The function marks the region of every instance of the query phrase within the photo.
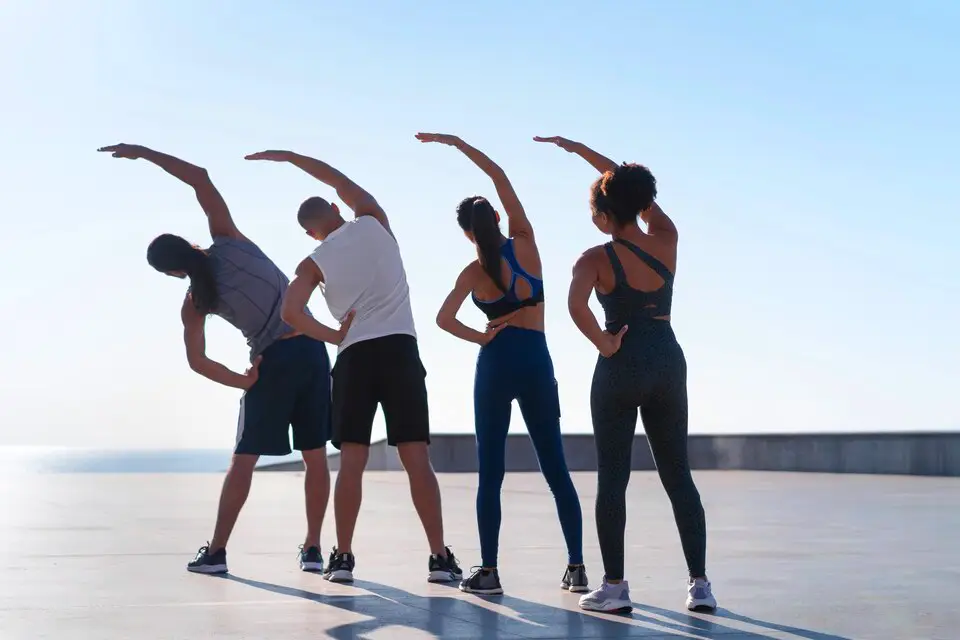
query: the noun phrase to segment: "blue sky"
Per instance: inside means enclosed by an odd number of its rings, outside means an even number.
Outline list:
[[[333,194],[290,167],[243,162],[244,153],[285,147],[328,160],[375,194],[390,214],[405,257],[428,378],[435,431],[470,431],[474,347],[442,333],[432,322],[437,309],[472,250],[455,225],[454,206],[465,195],[494,193],[486,177],[452,149],[416,143],[418,130],[456,133],[494,157],[509,174],[537,229],[545,266],[548,338],[557,369],[566,431],[589,431],[588,389],[596,354],[566,315],[565,298],[571,265],[582,250],[603,240],[590,223],[586,196],[594,170],[571,155],[530,140],[533,135],[561,135],[583,141],[616,159],[645,162],[659,178],[661,202],[682,231],[673,321],[689,362],[692,433],[960,428],[960,253],[956,249],[959,226],[960,5],[950,2],[582,2],[526,3],[214,1],[186,2],[9,0],[0,5],[0,78],[6,99],[0,125],[0,210],[4,223],[2,316],[6,366],[0,368],[0,443],[113,447],[219,447],[233,442],[238,396],[187,370],[178,315],[183,283],[157,275],[145,262],[145,246],[158,232],[174,232],[205,243],[205,221],[189,190],[148,163],[114,160],[94,152],[98,146],[118,142],[141,143],[207,166],[241,227],[289,273],[313,245],[295,224],[295,207],[305,196]],[[208,351],[238,369],[247,350],[239,335],[219,319],[209,324]],[[464,319],[480,326],[480,313],[464,306]],[[311,308],[328,318],[318,293]]]

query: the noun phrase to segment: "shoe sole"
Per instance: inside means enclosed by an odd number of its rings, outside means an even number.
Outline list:
[[[687,611],[707,613],[714,612],[717,608],[717,603],[714,601],[696,600],[687,604]]]
[[[561,589],[573,593],[586,593],[590,591],[589,587],[587,585],[579,586],[575,585],[571,586],[563,584],[561,584]]]
[[[453,582],[462,579],[462,574],[459,576],[451,572],[438,570],[436,571],[431,571],[428,576],[428,582],[433,583],[440,583]]]
[[[502,595],[504,592],[502,588],[490,589],[473,589],[460,585],[459,590],[465,593],[477,595]]]
[[[354,580],[352,572],[344,570],[329,572],[323,576],[325,580],[336,583],[352,583]]]
[[[301,562],[300,565],[300,569],[305,572],[323,572],[324,567],[322,561],[321,563]]]
[[[579,607],[584,610],[594,612],[610,614],[626,614],[631,613],[633,609],[632,604],[625,601],[614,601],[618,606],[601,608],[601,607],[588,604],[580,603]]]
[[[222,574],[228,572],[226,564],[220,564],[218,565],[203,565],[192,567],[188,566],[187,569],[189,572],[208,575],[217,574]]]

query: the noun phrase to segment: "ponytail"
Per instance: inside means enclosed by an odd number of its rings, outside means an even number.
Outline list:
[[[193,247],[193,254],[190,259],[190,263],[185,270],[190,281],[190,286],[189,290],[195,307],[201,314],[205,315],[215,312],[219,303],[219,297],[215,277],[210,259],[207,254]]]
[[[489,201],[482,197],[474,196],[463,200],[457,207],[458,223],[465,232],[472,233],[480,255],[480,263],[485,273],[489,276],[500,291],[506,294],[507,288],[503,281],[500,250],[501,246],[501,233],[495,211]]]
[[[219,296],[212,264],[208,255],[182,238],[171,234],[164,234],[154,239],[148,247],[147,256],[148,263],[160,272],[167,273],[180,271],[185,273],[190,281],[189,291],[194,305],[198,312],[205,315],[215,312],[219,303]]]

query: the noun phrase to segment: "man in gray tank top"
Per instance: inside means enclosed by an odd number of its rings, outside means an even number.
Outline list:
[[[293,448],[301,451],[306,470],[306,492],[307,532],[298,558],[302,571],[323,571],[323,562],[320,550],[320,533],[329,495],[329,475],[326,458],[331,418],[330,361],[324,344],[295,331],[281,319],[281,305],[289,280],[255,244],[239,232],[221,195],[211,181],[205,169],[141,146],[121,144],[99,149],[119,158],[148,160],[192,187],[207,217],[213,244],[205,251],[176,235],[163,234],[148,246],[147,261],[161,273],[191,280],[181,310],[187,359],[192,370],[216,382],[242,390],[234,454],[224,482],[213,537],[187,566],[189,571],[210,574],[227,572],[226,545],[248,493],[258,456],[283,456],[291,453],[290,428],[293,432]],[[218,315],[242,332],[250,349],[251,367],[242,375],[209,358],[205,352],[205,319],[210,314]],[[349,321],[338,330],[329,329],[336,343],[349,328]]]

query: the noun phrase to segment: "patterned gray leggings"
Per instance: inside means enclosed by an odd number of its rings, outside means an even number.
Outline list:
[[[706,538],[705,517],[700,496],[691,475],[687,449],[688,414],[686,384],[686,360],[667,322],[655,322],[667,328],[667,335],[646,335],[631,325],[619,351],[610,358],[599,357],[592,382],[591,395],[591,412],[598,457],[598,490],[595,508],[596,523],[606,579],[621,580],[624,576],[624,537],[626,521],[626,492],[631,470],[632,446],[639,412],[660,478],[671,502],[690,577],[705,577]],[[663,327],[658,327],[656,333],[663,334]]]

